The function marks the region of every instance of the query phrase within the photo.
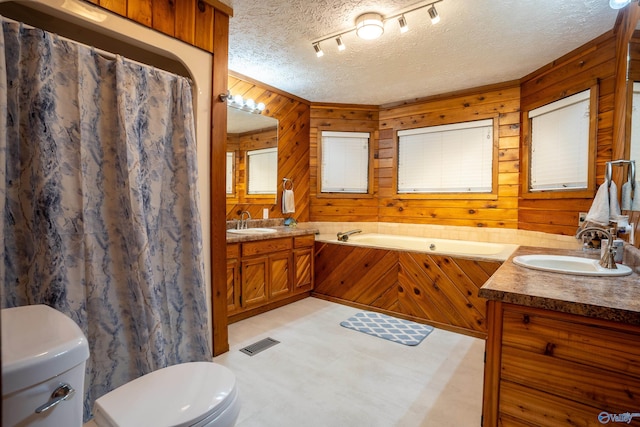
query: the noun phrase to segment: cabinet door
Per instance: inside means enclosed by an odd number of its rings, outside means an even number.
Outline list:
[[[242,268],[241,274],[242,290],[241,304],[242,308],[248,308],[256,306],[266,302],[268,297],[267,290],[268,267],[269,257],[258,257],[256,258],[243,260],[241,264]]]
[[[269,260],[269,275],[270,279],[269,284],[269,295],[270,299],[276,299],[279,297],[284,297],[290,295],[292,288],[290,261],[290,252],[286,251],[270,255]]]
[[[295,250],[293,253],[294,277],[294,293],[305,292],[313,289],[313,248]]]

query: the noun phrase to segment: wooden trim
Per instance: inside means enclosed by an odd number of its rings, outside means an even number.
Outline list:
[[[392,168],[392,183],[394,194],[391,198],[396,200],[403,199],[410,200],[414,199],[419,200],[459,200],[463,198],[466,200],[498,200],[499,178],[499,142],[500,138],[499,131],[500,127],[499,122],[500,115],[496,113],[494,114],[478,115],[474,120],[456,121],[442,123],[442,125],[492,119],[493,123],[492,176],[492,187],[491,192],[485,193],[398,193],[398,152],[399,148],[398,131],[416,128],[409,125],[393,129],[393,147]],[[440,126],[441,124],[435,125]]]
[[[214,94],[226,92],[228,75],[228,55],[229,15],[215,10],[214,17],[213,49],[215,53],[213,59],[211,114],[211,157],[210,161],[211,175],[210,227],[211,231],[211,266],[212,270],[211,285],[212,339],[212,348],[214,357],[229,350],[228,335],[226,273],[227,266],[226,253],[226,168],[227,112],[226,103],[220,101]]]
[[[263,90],[273,92],[295,100],[299,102],[308,105],[312,104],[310,102],[302,98],[298,97],[280,89],[274,87],[232,70],[229,70],[229,76],[230,76],[248,83],[259,86]]]
[[[496,301],[487,301],[487,318],[488,336],[485,348],[485,361],[484,372],[482,422],[482,426],[490,427],[497,426],[499,405],[500,376],[501,358],[503,308],[502,302]]]
[[[375,194],[374,188],[375,188],[374,176],[375,168],[375,149],[374,145],[377,128],[363,128],[357,131],[340,129],[335,129],[328,126],[318,126],[317,159],[317,179],[316,198],[323,198],[361,199],[369,198],[373,198]],[[369,132],[368,157],[368,184],[367,193],[326,192],[322,192],[322,131],[341,132]]]
[[[540,103],[533,105],[527,110],[523,110],[521,115],[522,129],[521,159],[523,167],[521,171],[522,177],[520,181],[521,189],[521,197],[524,199],[549,199],[572,198],[593,198],[596,188],[596,169],[597,147],[598,124],[599,86],[597,83],[591,85],[590,90],[589,110],[590,114],[589,125],[589,141],[588,148],[589,152],[588,163],[588,167],[587,188],[574,190],[556,190],[530,191],[530,184],[531,174],[530,170],[531,136],[531,119],[528,118],[529,111],[555,101],[578,93],[587,89],[586,87],[579,90],[567,92],[561,97],[552,101]]]
[[[399,107],[404,107],[422,103],[443,100],[447,100],[455,97],[466,96],[504,89],[508,89],[520,86],[520,80],[512,80],[506,82],[465,89],[435,95],[407,100],[388,103],[380,106],[374,106],[374,108],[378,108],[381,110],[392,110]]]
[[[395,311],[387,310],[372,306],[327,295],[317,293],[313,290],[310,295],[315,298],[321,299],[364,310],[377,312],[389,315],[394,317],[412,321],[418,323],[427,324],[435,327],[441,329],[481,339],[486,339],[488,334],[448,324],[414,316],[408,315]]]
[[[229,17],[233,17],[233,8],[225,4],[218,0],[198,0],[211,6],[218,11],[228,16]]]
[[[228,321],[229,324],[237,322],[266,312],[289,304],[305,298],[309,297],[311,293],[310,291],[299,294],[290,297],[272,302],[262,306],[251,309],[229,316]]]

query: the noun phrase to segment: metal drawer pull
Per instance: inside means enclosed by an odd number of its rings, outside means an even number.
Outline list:
[[[39,414],[44,412],[52,408],[61,402],[70,398],[75,394],[75,390],[68,384],[64,384],[54,390],[51,396],[52,400],[42,405],[34,411]]]

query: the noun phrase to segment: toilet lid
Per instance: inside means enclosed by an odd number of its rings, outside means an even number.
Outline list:
[[[188,427],[225,409],[235,395],[235,377],[231,371],[225,367],[211,362],[193,362],[175,365],[155,371],[130,382],[118,388],[96,400],[94,408],[96,419],[102,418],[114,426],[125,427],[156,426],[177,427]]]

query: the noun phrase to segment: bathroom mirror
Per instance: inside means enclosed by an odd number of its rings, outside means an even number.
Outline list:
[[[233,181],[233,185],[227,185],[227,204],[261,204],[276,203],[278,186],[277,179],[277,142],[278,120],[263,114],[258,114],[227,106],[227,182]]]
[[[628,79],[627,83],[628,87],[627,106],[628,108],[626,116],[631,122],[627,127],[629,160],[635,160],[636,167],[640,167],[640,22],[636,27],[628,46],[629,50],[627,75]]]

